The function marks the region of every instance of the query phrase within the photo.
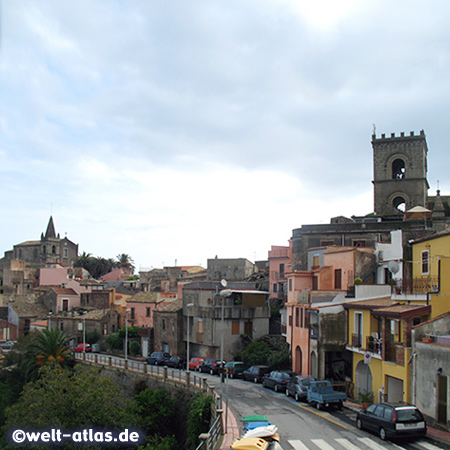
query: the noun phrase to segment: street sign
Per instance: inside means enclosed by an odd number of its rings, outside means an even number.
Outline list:
[[[364,359],[364,363],[367,364],[371,364],[372,358],[370,353],[368,351],[366,354],[365,352]]]

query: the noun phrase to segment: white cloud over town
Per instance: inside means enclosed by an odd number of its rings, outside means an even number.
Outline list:
[[[38,239],[52,213],[57,231],[80,245],[80,250],[108,258],[124,252],[133,256],[138,268],[177,264],[206,264],[207,257],[243,257],[252,260],[265,259],[271,245],[286,245],[293,229],[307,223],[325,223],[337,215],[363,215],[373,211],[371,134],[375,123],[376,135],[425,130],[429,149],[429,180],[432,194],[438,183],[443,193],[450,193],[446,169],[450,94],[450,4],[444,0],[394,2],[362,0],[302,2],[293,0],[213,1],[87,1],[27,0],[1,2],[0,83],[0,186],[3,200],[0,234],[0,252],[22,241]]]

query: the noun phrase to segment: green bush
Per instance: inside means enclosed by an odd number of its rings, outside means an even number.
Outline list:
[[[187,438],[185,446],[186,450],[195,450],[198,444],[198,437],[199,435],[208,431],[210,427],[211,417],[211,407],[213,400],[212,396],[206,396],[201,393],[199,393],[191,399],[189,406],[189,409],[187,421]]]
[[[132,340],[129,344],[129,351],[130,355],[135,356],[139,354],[140,352],[140,345],[138,341],[134,340]]]
[[[107,344],[110,349],[122,349],[123,347],[123,338],[118,335],[120,334],[116,333],[114,333],[107,336]]]

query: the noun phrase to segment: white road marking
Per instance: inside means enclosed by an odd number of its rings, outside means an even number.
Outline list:
[[[348,450],[361,450],[361,447],[359,447],[351,442],[347,439],[340,438],[334,440],[340,444],[340,445]]]
[[[418,440],[420,441],[415,441],[414,444],[418,444],[420,446],[425,448],[429,450],[442,450],[441,448],[434,445],[424,440]]]
[[[334,447],[333,447],[324,440],[322,439],[312,439],[311,442],[313,443],[322,450],[335,450]]]
[[[358,440],[368,447],[374,450],[385,450],[386,448],[386,446],[382,446],[373,441],[369,438],[358,438]]]
[[[309,450],[309,448],[299,440],[289,440],[288,443],[296,450]]]

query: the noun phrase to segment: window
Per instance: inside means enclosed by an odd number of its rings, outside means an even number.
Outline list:
[[[289,281],[289,291],[292,292],[292,286],[293,288],[292,283],[292,278],[290,278]]]
[[[280,263],[279,267],[280,277],[284,278],[282,277],[284,277],[285,265],[284,263]]]
[[[202,319],[198,319],[197,324],[198,329],[197,336],[197,340],[198,342],[202,342],[203,340],[203,326]]]
[[[406,171],[405,166],[405,162],[401,159],[397,159],[393,161],[392,166],[392,179],[400,180],[405,178],[405,173]]]
[[[313,267],[319,267],[320,262],[319,258],[319,254],[314,254],[313,257]]]
[[[276,288],[278,288],[278,284],[276,283],[274,283],[273,286],[273,292],[276,293],[277,293],[278,289]]]
[[[393,205],[394,209],[398,210],[399,212],[404,213],[406,210],[406,202],[404,198],[402,197],[396,197],[393,201]]]
[[[165,331],[166,327],[166,319],[164,318],[162,318],[161,325],[162,330]]]
[[[67,248],[64,248],[64,257],[68,258],[67,257],[68,255],[68,251]]]
[[[427,250],[423,251],[422,252],[422,274],[429,274],[429,251]]]
[[[293,323],[293,319],[292,315],[289,315],[288,323],[290,327],[291,325],[291,328]]]
[[[150,307],[146,307],[146,317],[150,317]]]
[[[356,247],[366,247],[366,241],[364,240],[354,240],[353,242],[353,246]]]
[[[131,320],[135,320],[135,308],[131,308],[130,319]]]
[[[64,322],[61,321],[60,324],[60,330],[63,331],[64,331]]]
[[[239,335],[239,321],[232,321],[232,335]]]
[[[56,246],[52,246],[52,254],[56,254]]]
[[[342,289],[342,270],[340,269],[336,269],[335,272],[335,289]]]
[[[253,323],[251,322],[245,322],[244,325],[244,334],[247,335],[252,336],[253,334]]]
[[[62,299],[62,311],[68,311],[69,309],[69,299]]]
[[[300,308],[296,308],[295,311],[295,326],[298,327],[299,327],[299,320],[300,312]]]

